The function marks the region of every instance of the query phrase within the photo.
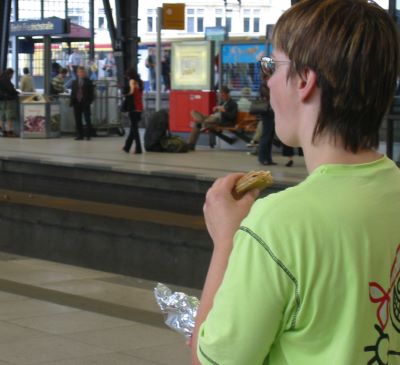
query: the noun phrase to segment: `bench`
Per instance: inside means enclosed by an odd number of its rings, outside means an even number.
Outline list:
[[[253,139],[248,135],[251,133],[255,133],[258,121],[256,116],[247,112],[243,112],[239,111],[237,115],[236,122],[234,126],[218,126],[209,131],[210,133],[210,147],[214,147],[216,143],[215,142],[215,137],[218,137],[230,144],[232,144],[237,140],[228,136],[223,132],[229,132],[233,134],[238,138],[248,143]]]

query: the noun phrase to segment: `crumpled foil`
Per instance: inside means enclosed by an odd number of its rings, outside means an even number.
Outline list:
[[[154,294],[157,302],[161,310],[166,316],[165,322],[167,326],[188,338],[190,338],[195,326],[195,321],[199,304],[199,299],[181,292],[172,292],[168,287],[159,282],[157,286],[154,290]]]

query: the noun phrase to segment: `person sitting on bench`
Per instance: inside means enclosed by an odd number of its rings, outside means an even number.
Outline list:
[[[189,149],[194,150],[200,133],[204,127],[212,132],[215,127],[222,126],[235,126],[238,110],[238,105],[231,97],[229,88],[226,86],[222,86],[220,90],[221,103],[213,108],[213,114],[207,116],[197,111],[192,111],[191,114],[195,121],[193,124],[191,133],[189,139]],[[214,131],[217,135],[223,139],[225,136],[220,133]]]

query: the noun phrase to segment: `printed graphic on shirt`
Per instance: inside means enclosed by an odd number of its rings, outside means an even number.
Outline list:
[[[375,328],[379,335],[377,340],[374,345],[366,346],[364,349],[365,352],[373,352],[373,357],[368,361],[367,365],[374,365],[376,364],[381,365],[385,365],[392,364],[389,361],[390,357],[396,356],[400,356],[400,352],[396,351],[390,349],[390,339],[388,334],[385,334],[379,325],[375,325]]]
[[[400,356],[400,349],[395,350],[390,348],[391,344],[389,335],[385,331],[389,322],[389,318],[392,325],[396,332],[400,334],[400,243],[397,248],[395,258],[390,271],[390,285],[387,290],[383,286],[376,282],[369,282],[369,294],[371,302],[378,305],[376,314],[379,325],[375,325],[375,328],[378,333],[378,338],[375,344],[364,347],[364,352],[373,352],[373,357],[368,361],[367,365],[375,365],[373,364],[384,365],[389,364],[390,357],[395,356]],[[393,341],[396,343],[399,341]]]

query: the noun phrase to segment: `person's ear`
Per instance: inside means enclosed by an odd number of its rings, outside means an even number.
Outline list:
[[[306,68],[301,74],[298,80],[298,88],[299,96],[301,101],[305,102],[310,99],[317,87],[317,77],[316,72],[309,68]]]

